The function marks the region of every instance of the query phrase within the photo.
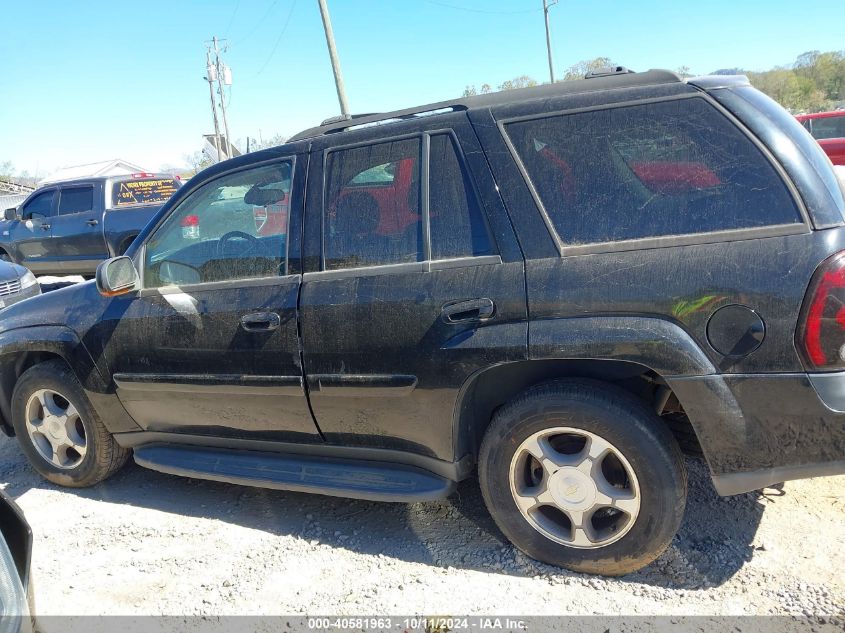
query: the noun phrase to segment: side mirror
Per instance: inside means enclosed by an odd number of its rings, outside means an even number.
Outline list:
[[[3,220],[9,221],[17,219],[17,208],[8,208],[4,210],[3,215]]]
[[[98,266],[96,272],[96,285],[99,292],[104,296],[110,297],[127,293],[135,289],[138,281],[138,274],[134,266],[132,259],[126,256],[120,256],[101,262]]]

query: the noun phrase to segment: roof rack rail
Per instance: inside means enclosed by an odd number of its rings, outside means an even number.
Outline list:
[[[611,67],[603,67],[586,73],[584,78],[587,79],[617,75],[628,74],[636,72],[624,66],[615,66]]]
[[[642,86],[672,83],[679,83],[683,81],[674,73],[662,70],[653,70],[635,73],[622,65],[606,69],[598,69],[587,74],[587,78],[596,80],[589,82],[571,81],[490,93],[448,100],[396,111],[327,119],[323,124],[301,131],[287,140],[290,143],[354,129],[358,129],[398,122],[404,120],[464,111],[476,108],[485,108],[508,103],[533,99],[544,99],[571,94],[605,90],[618,87]]]
[[[342,114],[327,118],[320,123],[320,127],[330,125],[341,122],[349,121],[358,118],[368,117],[373,116],[380,113],[360,113],[362,114],[342,115]]]
[[[465,110],[467,106],[458,102],[444,102],[436,104],[387,113],[376,113],[353,115],[348,117],[338,116],[327,119],[318,126],[303,131],[290,138],[287,142],[291,142],[323,135],[340,132],[350,129],[355,129],[385,124],[405,120]]]

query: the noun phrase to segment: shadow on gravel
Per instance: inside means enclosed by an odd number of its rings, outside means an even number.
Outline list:
[[[141,507],[174,514],[205,518],[235,524],[277,535],[287,535],[368,555],[378,555],[445,568],[450,567],[519,576],[543,576],[554,582],[581,575],[531,560],[505,541],[485,509],[476,480],[463,482],[454,495],[442,503],[400,504],[378,503],[289,492],[258,489],[170,476],[129,465],[109,481],[87,490],[60,489],[41,479],[27,464],[14,442],[0,437],[0,483],[15,498],[32,488],[60,490],[64,493],[111,504]],[[775,489],[721,499],[713,490],[705,464],[698,460],[688,460],[690,498],[681,530],[668,550],[648,568],[620,579],[625,582],[680,589],[696,589],[719,585],[731,578],[754,554],[753,540],[768,498],[779,494]]]

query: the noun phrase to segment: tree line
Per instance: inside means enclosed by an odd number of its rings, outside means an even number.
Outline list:
[[[827,52],[812,51],[800,54],[792,64],[775,67],[766,71],[758,72],[735,68],[714,70],[708,74],[743,74],[749,77],[751,84],[777,101],[793,113],[819,112],[845,106],[845,51],[831,51]],[[565,71],[563,81],[583,79],[588,72],[618,65],[609,57],[600,57],[594,59],[581,61],[571,66]],[[506,81],[497,86],[495,90],[506,90],[539,85],[538,81],[526,74]],[[486,83],[479,86],[467,85],[463,93],[464,97],[493,92],[495,88]],[[694,75],[688,66],[681,66],[674,71],[684,78]]]

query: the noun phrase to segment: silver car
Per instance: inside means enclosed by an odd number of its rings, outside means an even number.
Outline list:
[[[41,294],[41,288],[34,274],[23,266],[5,261],[0,261],[0,309],[8,306],[27,298]]]

